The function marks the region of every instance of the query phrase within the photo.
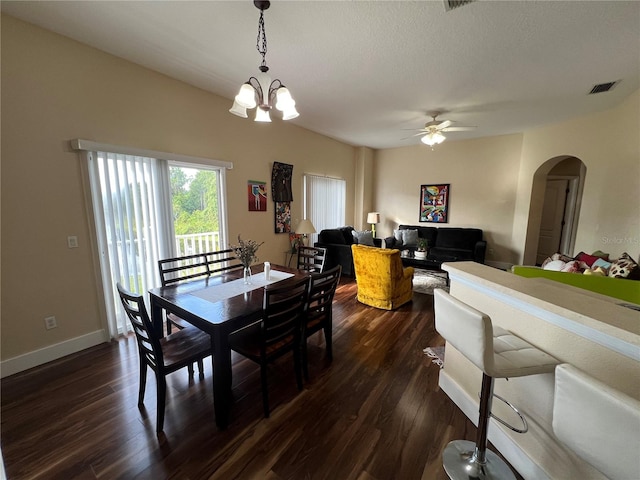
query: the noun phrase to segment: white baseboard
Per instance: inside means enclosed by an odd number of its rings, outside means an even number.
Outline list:
[[[40,349],[15,357],[0,362],[0,378],[6,377],[66,356],[108,341],[109,337],[105,330],[101,329],[82,336],[78,337]]]
[[[550,480],[548,474],[532,461],[532,460],[512,438],[496,424],[495,420],[491,419],[488,432],[488,439],[495,447],[525,479]],[[477,426],[479,402],[470,397],[445,371],[441,369],[439,377],[439,386],[475,425]]]

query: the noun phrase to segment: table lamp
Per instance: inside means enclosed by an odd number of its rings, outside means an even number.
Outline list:
[[[378,212],[369,212],[367,216],[367,223],[371,224],[372,228],[372,235],[375,239],[376,236],[375,225],[379,223],[380,223],[380,213]]]
[[[316,233],[316,230],[311,221],[307,219],[304,219],[300,221],[295,229],[295,234],[303,234],[303,245],[305,240],[309,234]]]

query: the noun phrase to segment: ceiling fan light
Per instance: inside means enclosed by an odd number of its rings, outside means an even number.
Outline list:
[[[429,146],[431,146],[442,143],[446,138],[446,137],[439,132],[432,132],[425,135],[421,138],[422,142]]]
[[[240,105],[239,105],[237,101],[234,101],[233,105],[229,112],[242,118],[248,118],[248,116],[245,108]]]
[[[431,134],[426,134],[428,135],[424,135],[421,139],[421,142],[429,146],[431,146],[435,145],[436,142],[433,139]]]
[[[258,122],[262,122],[267,123],[271,122],[270,116],[268,110],[264,110],[261,108],[257,108],[256,111],[255,121]]]

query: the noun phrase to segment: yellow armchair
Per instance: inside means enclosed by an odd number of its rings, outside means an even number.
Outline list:
[[[403,267],[399,250],[380,248],[353,244],[352,249],[355,274],[358,289],[357,300],[361,303],[381,309],[392,310],[412,300],[413,293],[412,284],[414,271],[413,267]]]

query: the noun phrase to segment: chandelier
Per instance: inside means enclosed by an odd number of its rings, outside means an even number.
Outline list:
[[[248,81],[242,85],[238,94],[235,98],[233,105],[229,112],[243,118],[247,118],[247,109],[256,108],[255,122],[271,122],[270,111],[274,105],[277,110],[283,112],[283,120],[289,120],[300,116],[295,107],[295,103],[289,91],[279,79],[272,80],[267,73],[269,68],[266,64],[267,42],[264,24],[264,11],[270,7],[270,0],[254,0],[254,4],[260,11],[256,48],[262,57],[262,62],[259,68],[260,72],[255,76],[250,77]]]

